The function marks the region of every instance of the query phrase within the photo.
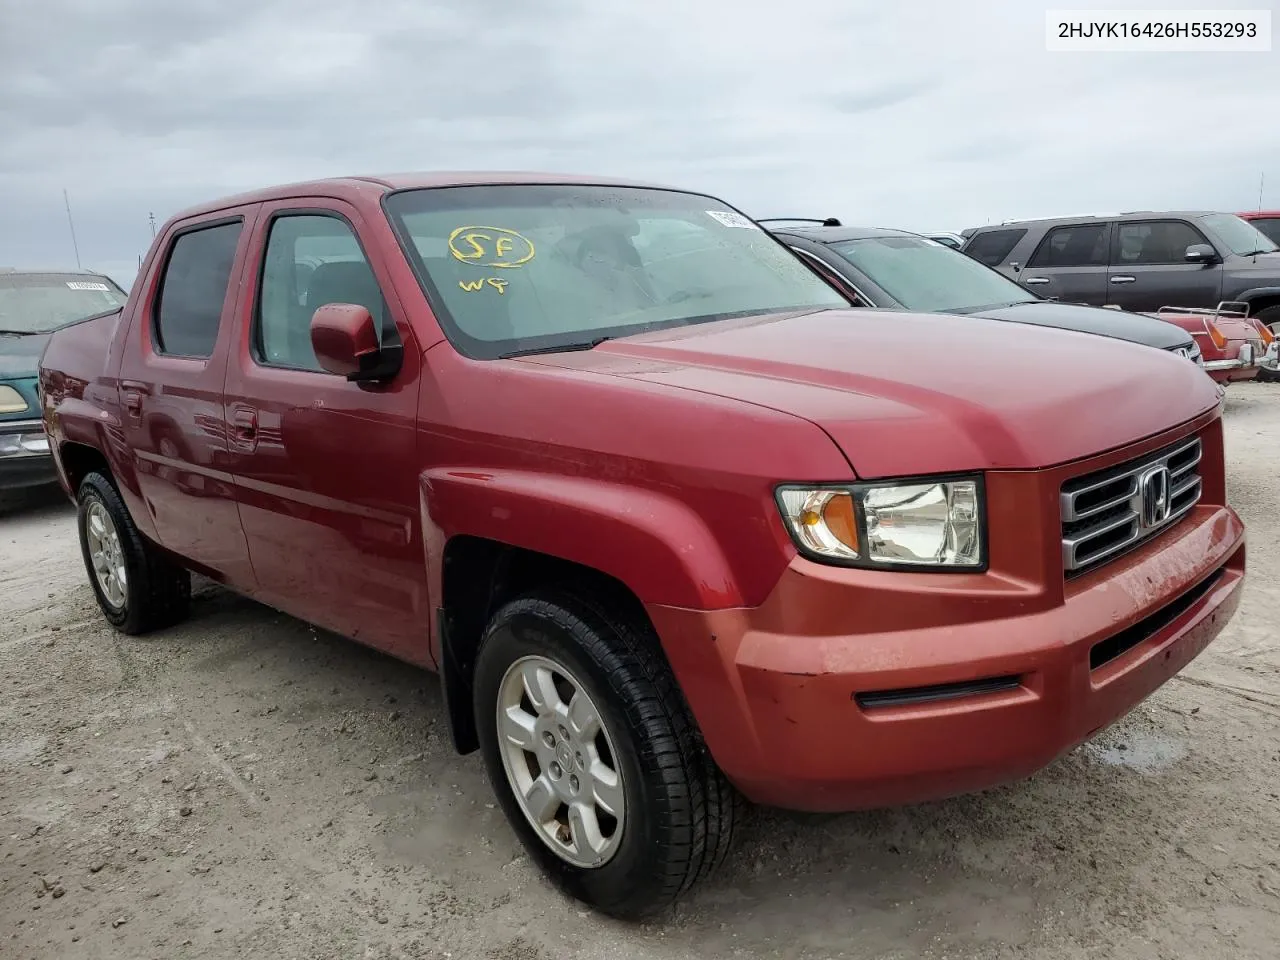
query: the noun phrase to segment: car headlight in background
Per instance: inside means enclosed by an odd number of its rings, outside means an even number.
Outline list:
[[[13,387],[6,385],[0,385],[0,414],[10,414],[23,412],[28,409],[28,404],[24,397]]]
[[[986,561],[983,539],[983,490],[979,477],[948,480],[858,484],[817,487],[784,486],[777,489],[778,504],[787,529],[800,550],[815,560],[868,567],[906,567],[967,570],[982,568]]]
[[[50,451],[48,440],[43,430],[38,430],[21,433],[0,433],[0,458],[4,458],[47,455]]]

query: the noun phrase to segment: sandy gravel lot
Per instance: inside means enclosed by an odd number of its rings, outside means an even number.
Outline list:
[[[1250,575],[1241,612],[1205,654],[1124,722],[1026,783],[948,802],[867,814],[816,818],[755,810],[723,875],[663,919],[636,928],[601,919],[559,896],[535,873],[493,804],[477,755],[459,759],[448,748],[435,678],[210,586],[201,587],[193,618],[177,629],[142,639],[118,637],[101,621],[84,578],[69,508],[58,495],[26,500],[0,516],[0,958],[82,958],[503,958],[847,957],[868,958],[1268,958],[1280,952],[1280,384],[1233,386],[1227,411],[1230,498],[1250,527]]]

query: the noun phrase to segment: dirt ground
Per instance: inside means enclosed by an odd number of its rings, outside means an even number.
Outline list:
[[[1237,618],[1199,660],[1116,727],[1027,782],[954,801],[880,812],[822,818],[753,810],[725,872],[666,917],[639,927],[604,920],[557,894],[533,869],[494,805],[477,756],[457,758],[448,747],[436,678],[210,586],[200,588],[193,618],[179,628],[143,639],[116,636],[97,614],[79,557],[71,509],[57,494],[28,500],[0,517],[0,958],[81,958],[502,958],[848,957],[867,958],[1268,958],[1280,954],[1280,499],[1280,384],[1231,387],[1227,411],[1230,498],[1249,526],[1250,574]]]

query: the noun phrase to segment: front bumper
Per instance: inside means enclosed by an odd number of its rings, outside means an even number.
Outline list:
[[[1234,355],[1227,358],[1204,361],[1204,369],[1219,382],[1245,380],[1255,377],[1260,366],[1264,366],[1270,357],[1273,363],[1276,355],[1274,342],[1265,356],[1258,356],[1252,343],[1247,342],[1233,343],[1228,346],[1228,353]]]
[[[43,437],[43,423],[39,420],[22,420],[18,421],[0,421],[0,490],[12,490],[40,486],[57,482],[56,469],[46,441],[43,449],[31,441],[31,437]]]
[[[765,604],[753,609],[694,611],[653,605],[649,612],[712,756],[743,793],[758,803],[811,811],[838,811],[928,800],[983,789],[1031,774],[1120,718],[1198,655],[1228,622],[1240,600],[1245,564],[1244,525],[1229,507],[1203,503],[1170,529],[1124,557],[1071,581],[1063,581],[1060,557],[1054,567],[1052,543],[1025,528],[1000,534],[992,543],[992,569],[986,574],[905,574],[830,567],[795,558]],[[987,497],[1017,487],[990,473]],[[1017,536],[1024,541],[1017,564],[1004,563]],[[1037,512],[1027,504],[1002,502],[1000,511]],[[1033,575],[1012,575],[1014,565]]]

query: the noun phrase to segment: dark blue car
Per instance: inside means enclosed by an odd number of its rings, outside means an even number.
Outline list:
[[[0,492],[50,483],[57,479],[43,428],[37,388],[38,363],[49,335],[55,330],[75,322],[122,309],[127,295],[109,277],[89,272],[46,272],[0,268]]]

